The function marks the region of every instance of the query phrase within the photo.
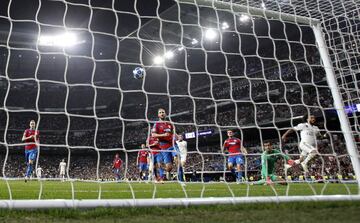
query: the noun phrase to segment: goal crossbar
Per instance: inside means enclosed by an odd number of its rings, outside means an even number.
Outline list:
[[[309,25],[315,25],[320,23],[320,20],[303,16],[288,14],[290,13],[279,12],[267,9],[258,8],[250,6],[246,6],[235,3],[230,2],[226,2],[214,0],[174,0],[180,3],[187,4],[195,4],[199,6],[208,7],[214,8],[220,10],[227,10],[232,11],[238,13],[246,13],[253,16],[258,16],[282,21],[298,23]]]
[[[202,198],[168,198],[146,199],[107,199],[103,200],[98,199],[80,200],[61,199],[51,200],[0,200],[0,208],[5,209],[34,209],[36,206],[36,209],[65,208],[78,208],[119,207],[163,207],[186,206],[213,205],[221,205],[261,203],[269,203],[292,202],[314,201],[318,202],[325,201],[360,201],[360,195],[317,195],[313,196],[276,196],[268,197],[270,196],[247,197],[222,197],[214,198],[216,197]]]
[[[344,135],[348,151],[353,164],[355,174],[357,181],[358,187],[360,190],[360,162],[359,153],[356,148],[348,121],[344,109],[344,103],[342,102],[340,93],[337,88],[337,84],[335,76],[334,69],[331,64],[325,41],[322,32],[321,21],[317,19],[280,12],[275,11],[262,8],[258,8],[249,6],[246,6],[230,2],[226,2],[213,0],[175,0],[180,3],[195,4],[199,6],[210,7],[217,9],[249,14],[249,15],[275,19],[286,22],[301,23],[305,25],[309,25],[313,30],[320,55],[326,74],[326,78],[334,100],[334,107],[336,108]]]

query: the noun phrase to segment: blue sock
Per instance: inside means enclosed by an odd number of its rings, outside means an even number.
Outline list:
[[[236,176],[239,181],[242,180],[242,176],[243,176],[241,171],[236,171]]]
[[[164,178],[164,171],[162,167],[160,167],[159,170],[159,176],[160,178]]]
[[[30,177],[30,176],[32,172],[32,164],[29,164],[28,162],[27,167],[26,174],[24,174],[28,177]]]
[[[178,180],[182,182],[184,181],[183,176],[184,175],[182,166],[179,166],[178,171]]]

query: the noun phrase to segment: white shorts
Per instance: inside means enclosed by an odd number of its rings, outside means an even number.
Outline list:
[[[60,175],[65,175],[65,171],[60,171]]]
[[[187,154],[185,153],[180,153],[180,161],[182,162],[186,162],[187,156]]]
[[[299,155],[303,156],[307,156],[310,152],[315,151],[317,152],[317,149],[313,146],[305,142],[300,142],[299,147],[299,148],[301,152],[301,154]]]

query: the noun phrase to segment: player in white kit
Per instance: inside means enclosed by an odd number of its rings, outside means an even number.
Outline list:
[[[66,164],[66,163],[64,159],[63,158],[59,165],[60,174],[60,178],[61,178],[63,182],[65,178]]]
[[[300,159],[294,161],[295,164],[301,164],[302,167],[306,175],[308,173],[308,169],[307,165],[309,161],[319,154],[317,148],[317,136],[321,136],[320,131],[318,127],[314,125],[316,121],[316,119],[314,115],[304,115],[303,120],[307,122],[301,123],[291,129],[287,130],[283,136],[282,137],[283,141],[286,142],[287,140],[287,136],[291,133],[295,131],[300,131],[301,140],[299,144],[299,148],[301,152],[300,157]],[[322,136],[326,138],[326,135]]]
[[[185,177],[184,173],[186,160],[187,156],[187,142],[184,140],[182,135],[176,135],[177,140],[176,141],[175,150],[176,152],[174,153],[175,163],[176,163],[178,167],[177,176],[178,174],[178,179],[185,187],[185,185],[183,182],[185,181]]]
[[[187,143],[184,139],[183,141],[183,137],[182,135],[178,135],[178,141],[177,139],[176,143],[179,149],[180,161],[183,168],[185,167],[186,160],[187,156]]]
[[[39,165],[36,170],[36,175],[38,179],[41,179],[42,174],[43,170]]]

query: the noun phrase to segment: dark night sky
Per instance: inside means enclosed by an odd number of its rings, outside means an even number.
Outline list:
[[[131,103],[143,104],[144,98],[141,88],[150,93],[175,94],[188,95],[188,80],[191,79],[190,90],[202,86],[208,87],[217,82],[228,81],[226,62],[230,66],[239,66],[240,72],[231,75],[244,77],[245,69],[250,70],[254,65],[263,63],[267,66],[278,65],[277,61],[297,60],[290,52],[298,51],[303,59],[305,55],[299,42],[309,44],[309,47],[314,47],[313,36],[310,28],[273,20],[267,20],[257,17],[243,23],[238,21],[240,15],[218,11],[217,18],[214,10],[210,8],[200,8],[198,13],[196,6],[183,4],[179,13],[174,1],[161,0],[158,15],[156,11],[158,0],[138,0],[135,6],[133,0],[118,0],[112,7],[112,1],[106,0],[89,1],[69,0],[65,3],[61,1],[42,1],[40,6],[37,0],[12,0],[9,8],[8,1],[0,1],[0,32],[0,56],[0,75],[7,73],[8,77],[14,80],[22,78],[36,78],[42,81],[57,81],[58,83],[42,83],[41,90],[52,89],[62,91],[58,94],[63,98],[66,80],[68,84],[87,84],[89,87],[72,86],[72,89],[79,89],[89,96],[87,100],[83,100],[78,106],[86,106],[86,101],[91,106],[93,95],[92,80],[96,86],[119,88],[123,91],[140,91],[139,97],[129,94],[133,98],[142,98],[138,100],[127,100]],[[84,43],[64,50],[45,47],[36,47],[36,42],[39,34],[59,33],[64,31],[64,27],[75,32]],[[208,42],[203,39],[204,27],[215,27],[223,22],[229,23],[229,29],[221,32],[222,41]],[[164,53],[164,48],[175,51],[175,58],[166,62],[167,70],[163,67],[153,67],[152,57]],[[132,78],[132,70],[137,66],[145,66],[147,74],[143,82]],[[33,80],[10,82],[12,88],[37,85]],[[199,44],[195,45],[191,43],[193,38],[199,39]],[[207,73],[223,75],[223,77],[210,77]],[[4,46],[10,34],[9,48]],[[184,46],[186,50],[176,51],[178,46]],[[160,21],[163,25],[160,33]],[[177,19],[180,12],[180,23]],[[119,21],[116,28],[116,17]],[[166,88],[169,81],[169,89]],[[63,103],[59,107],[65,107]]]

